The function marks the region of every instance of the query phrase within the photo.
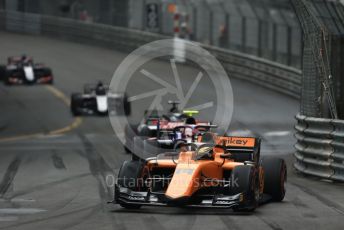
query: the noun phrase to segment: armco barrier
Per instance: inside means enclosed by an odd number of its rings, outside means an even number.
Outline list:
[[[297,115],[296,118],[298,122],[295,128],[297,132],[295,136],[297,140],[295,147],[296,151],[295,155],[296,161],[294,164],[295,168],[302,173],[336,181],[344,181],[344,121],[340,120],[317,118],[313,118]]]
[[[100,24],[89,23],[63,18],[23,13],[18,12],[0,11],[0,22],[5,22],[5,29],[9,31],[20,32],[40,35],[82,43],[90,44],[119,50],[129,52],[142,45],[155,40],[169,38],[162,35],[135,30]],[[223,65],[228,72],[229,76],[246,80],[296,98],[300,98],[301,80],[301,71],[296,69],[260,58],[211,46],[201,45],[211,52]],[[0,24],[0,29],[4,28]]]

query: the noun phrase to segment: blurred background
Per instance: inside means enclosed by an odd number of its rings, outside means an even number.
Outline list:
[[[6,5],[7,10],[17,10],[22,12],[35,13],[64,17],[85,21],[160,33],[167,35],[173,35],[177,32],[182,37],[192,40],[257,56],[301,69],[301,30],[296,16],[288,0],[264,0],[260,1],[254,0],[136,0],[67,0],[55,1],[33,0],[1,0],[0,7]]]

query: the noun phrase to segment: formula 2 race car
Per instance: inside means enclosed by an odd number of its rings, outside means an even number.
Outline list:
[[[157,135],[154,137],[146,137],[138,136],[134,137],[133,144],[132,153],[132,159],[145,158],[158,154],[160,151],[164,151],[176,149],[180,144],[185,143],[192,143],[197,141],[199,136],[200,137],[207,133],[218,126],[214,125],[206,124],[186,124],[179,122],[175,122],[173,123],[167,123],[167,126],[162,128],[158,127],[157,131]]]
[[[37,83],[44,84],[53,84],[53,77],[52,70],[46,67],[42,64],[35,64],[31,57],[27,57],[24,55],[20,57],[9,57],[7,61],[7,65],[3,66],[0,66],[0,77],[4,82],[4,83],[8,85],[21,84],[33,84]]]
[[[131,107],[129,103],[125,94],[115,93],[109,92],[109,87],[100,82],[96,84],[85,84],[83,93],[73,93],[71,96],[71,111],[74,116],[85,115],[106,115],[110,113],[112,115],[124,115],[128,116],[131,112]]]
[[[168,104],[172,105],[168,113],[160,116],[158,111],[145,111],[144,118],[142,123],[129,126],[126,126],[125,131],[125,136],[126,144],[124,145],[126,153],[131,153],[131,149],[134,147],[135,137],[146,138],[152,138],[165,139],[165,143],[168,139],[174,139],[172,136],[174,130],[176,132],[173,134],[185,134],[192,129],[196,131],[195,127],[208,126],[203,128],[209,129],[211,124],[210,122],[204,121],[199,120],[194,118],[194,114],[198,114],[198,111],[188,110],[180,111],[177,106],[179,103],[175,101],[168,101]],[[186,128],[182,129],[182,126],[189,126]],[[177,133],[177,127],[181,128]]]
[[[287,168],[283,159],[272,157],[260,159],[260,139],[245,137],[235,137],[217,136],[211,141],[210,135],[204,135],[206,142],[188,143],[181,146],[180,151],[164,152],[155,157],[139,160],[125,161],[120,169],[114,191],[114,198],[112,202],[128,209],[137,209],[144,205],[169,206],[190,206],[214,208],[230,208],[236,211],[253,211],[260,203],[269,201],[283,201],[285,194],[285,183],[287,175]]]

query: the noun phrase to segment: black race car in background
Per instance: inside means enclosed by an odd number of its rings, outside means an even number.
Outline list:
[[[187,133],[191,132],[192,133],[204,130],[209,131],[209,129],[216,127],[212,125],[210,121],[203,121],[195,118],[194,115],[198,114],[198,111],[188,110],[181,111],[178,107],[179,102],[175,101],[167,101],[171,106],[168,113],[164,114],[160,111],[155,110],[151,111],[145,111],[144,118],[142,122],[138,124],[127,125],[124,130],[125,142],[124,148],[127,153],[133,153],[132,150],[134,150],[136,146],[141,146],[143,141],[148,138],[152,139],[157,138],[161,144],[162,144],[166,147],[173,147],[176,143],[177,140],[184,140],[188,139],[187,136],[191,136]],[[141,143],[141,144],[134,144],[136,143]]]
[[[3,80],[6,85],[27,84],[53,84],[53,74],[51,69],[47,67],[40,63],[34,63],[33,58],[24,56],[18,57],[9,57],[5,66],[0,66],[0,79]]]
[[[74,116],[87,115],[106,115],[110,113],[110,115],[124,115],[128,116],[131,112],[131,107],[126,95],[122,93],[114,93],[109,91],[109,87],[101,82],[96,83],[98,84],[85,84],[83,93],[73,93],[71,96],[71,111]]]
[[[134,128],[136,133],[140,136],[155,137],[157,136],[157,130],[160,129],[164,130],[165,129],[172,129],[177,126],[186,125],[184,124],[191,125],[209,125],[211,123],[198,120],[194,118],[194,115],[198,114],[198,111],[189,110],[185,110],[181,111],[178,107],[179,102],[175,101],[167,101],[171,106],[168,112],[164,114],[162,111],[152,110],[151,111],[147,110],[144,113],[144,117],[143,121],[139,124],[134,125],[130,128]]]

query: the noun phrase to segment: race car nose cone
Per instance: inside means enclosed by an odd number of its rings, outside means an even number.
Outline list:
[[[168,204],[168,206],[172,206],[176,207],[179,206],[183,206],[188,205],[190,201],[190,197],[186,196],[177,198],[172,198],[168,196],[165,196],[167,206]]]

